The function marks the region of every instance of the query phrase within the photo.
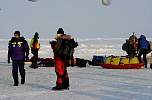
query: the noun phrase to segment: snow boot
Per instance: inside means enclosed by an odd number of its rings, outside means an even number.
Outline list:
[[[21,79],[21,84],[25,84],[25,79]]]
[[[150,64],[150,68],[152,69],[152,64]]]
[[[14,82],[14,86],[18,86],[18,82],[19,84],[18,80],[18,76],[13,76]]]
[[[145,65],[145,68],[147,68],[147,65]]]
[[[38,68],[37,62],[32,62],[31,66],[30,67],[35,69]]]
[[[25,84],[25,70],[22,72],[20,72],[21,78],[21,84]]]
[[[63,89],[65,89],[69,90],[69,79],[68,78],[64,80],[63,83]]]
[[[53,90],[63,90],[63,87],[61,86],[56,86],[51,89]]]
[[[25,84],[25,75],[23,76],[21,76],[21,84]]]

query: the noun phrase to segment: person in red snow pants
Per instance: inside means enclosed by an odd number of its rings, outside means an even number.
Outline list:
[[[59,57],[56,56],[54,60],[55,60],[55,71],[57,76],[56,87],[53,88],[55,89],[68,89],[69,87],[69,79],[67,71],[66,61],[64,61]]]
[[[78,43],[73,40],[75,39],[71,38],[71,35],[68,35],[64,34],[64,32],[62,28],[59,28],[57,32],[57,37],[55,39],[57,40],[55,41],[50,42],[51,46],[53,50],[55,63],[55,71],[57,75],[57,77],[56,86],[52,88],[54,90],[69,89],[69,79],[67,71],[67,67],[71,64],[70,61],[71,63],[71,59],[73,59],[74,48],[78,46]]]
[[[57,30],[57,35],[56,40],[58,41],[54,41],[50,42],[51,46],[53,50],[55,63],[55,70],[57,77],[56,86],[52,88],[52,90],[56,90],[69,89],[69,79],[67,71],[67,67],[68,63],[69,60],[67,59],[63,59],[62,53],[59,54],[59,50],[60,51],[63,49],[59,48],[65,44],[62,44],[64,40],[62,36],[64,35],[65,36],[64,32],[62,28],[59,28],[58,32]]]

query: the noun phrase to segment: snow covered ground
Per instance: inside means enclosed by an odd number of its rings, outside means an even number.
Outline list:
[[[0,68],[0,100],[152,100],[152,70],[148,68],[149,69],[130,69],[126,70],[108,69],[103,69],[99,66],[91,66],[84,68],[73,67],[69,67],[68,69],[70,80],[70,90],[58,91],[52,91],[51,88],[55,85],[56,77],[55,73],[54,68],[47,68],[43,67],[36,69],[31,69],[27,63],[25,67],[26,69],[26,85],[20,85],[17,87],[13,87],[13,80],[11,74],[11,64],[6,64],[7,58],[7,51],[8,39],[0,39]],[[125,41],[125,39],[106,39],[98,38],[96,39],[83,39],[77,40],[79,45],[75,52],[75,57],[78,57],[90,60],[92,59],[93,55],[125,55],[126,53],[120,49],[122,45]],[[40,57],[54,57],[49,44],[49,39],[40,40],[41,48],[39,54]]]
[[[58,91],[53,91],[50,89],[54,86],[55,86],[56,77],[53,66],[52,68],[49,68],[43,67],[36,69],[32,69],[28,67],[30,65],[26,65],[26,84],[24,85],[19,85],[18,87],[14,87],[13,85],[13,81],[11,75],[11,64],[1,63],[0,66],[0,100],[152,100],[152,70],[150,69],[131,69],[127,70],[105,69],[100,68],[102,67],[96,66],[91,66],[84,68],[73,67],[69,67],[68,69],[70,80],[70,90]]]

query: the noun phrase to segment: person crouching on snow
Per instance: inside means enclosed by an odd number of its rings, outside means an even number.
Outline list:
[[[10,63],[10,57],[12,60],[12,74],[14,81],[14,86],[18,86],[19,82],[18,81],[18,68],[21,76],[21,84],[24,84],[25,82],[25,72],[24,65],[24,61],[30,59],[28,58],[29,54],[29,47],[27,42],[24,37],[20,37],[20,31],[15,31],[14,36],[9,42],[8,49],[8,63]]]
[[[38,68],[37,62],[38,60],[38,52],[40,48],[39,38],[39,34],[36,32],[34,36],[31,40],[30,44],[31,50],[32,55],[33,53],[33,57],[31,59],[32,63],[30,67],[33,68]]]
[[[52,90],[56,90],[69,89],[69,79],[67,71],[67,67],[69,66],[69,61],[73,55],[71,52],[74,52],[72,51],[74,47],[71,47],[75,45],[73,45],[71,46],[70,42],[72,39],[70,35],[68,35],[64,34],[64,32],[62,28],[59,28],[57,32],[56,41],[52,41],[51,44],[52,49],[53,49],[55,64],[55,70],[57,77],[56,86],[52,88]]]

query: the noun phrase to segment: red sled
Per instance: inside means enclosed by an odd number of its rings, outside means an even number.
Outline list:
[[[145,63],[140,63],[138,64],[122,64],[118,65],[106,64],[101,64],[100,66],[107,69],[139,69],[143,68],[144,64]]]

